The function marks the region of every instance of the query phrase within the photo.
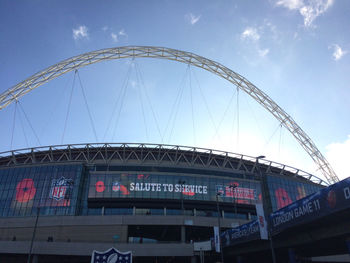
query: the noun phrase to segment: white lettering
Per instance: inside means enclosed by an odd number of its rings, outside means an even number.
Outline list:
[[[347,187],[343,189],[344,191],[344,193],[345,199],[350,199],[350,188],[348,187]]]
[[[207,194],[207,186],[203,186],[203,194]]]

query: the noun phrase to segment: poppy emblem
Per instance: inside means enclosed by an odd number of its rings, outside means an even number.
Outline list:
[[[115,192],[120,191],[120,183],[116,181],[117,182],[113,182],[112,188],[112,192],[113,191]]]
[[[100,193],[104,191],[105,190],[105,186],[103,181],[97,181],[95,185],[96,189],[96,191]]]
[[[36,189],[34,183],[35,182],[31,179],[25,178],[18,183],[16,187],[16,201],[22,203],[28,202],[29,201],[33,199],[36,193]]]

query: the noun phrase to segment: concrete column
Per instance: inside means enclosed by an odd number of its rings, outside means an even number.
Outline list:
[[[244,262],[242,257],[240,256],[238,256],[237,259],[237,263],[243,263]]]
[[[181,242],[184,243],[185,243],[186,238],[185,227],[183,224],[181,227]]]
[[[33,255],[32,259],[32,263],[38,263],[38,255]]]
[[[197,263],[197,257],[196,256],[192,256],[191,259],[191,263]]]
[[[296,258],[295,254],[294,249],[290,248],[288,250],[289,262],[292,263],[296,263]]]

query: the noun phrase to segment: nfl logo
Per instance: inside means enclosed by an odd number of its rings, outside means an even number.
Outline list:
[[[120,184],[117,180],[117,182],[113,182],[112,188],[112,192],[113,191],[115,192],[120,191]]]
[[[224,189],[223,185],[216,185],[216,187],[217,193],[221,193],[219,194],[224,195]]]
[[[132,253],[131,251],[125,252],[121,252],[116,249],[112,247],[108,250],[103,252],[93,251],[91,259],[91,263],[132,263]]]
[[[49,197],[59,201],[66,197],[66,195],[67,193],[68,195],[71,185],[72,187],[73,181],[72,179],[67,179],[63,177],[59,178],[61,179],[54,179],[52,180],[50,192]]]

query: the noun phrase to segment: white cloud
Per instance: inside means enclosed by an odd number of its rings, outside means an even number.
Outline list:
[[[256,28],[252,27],[247,27],[243,32],[241,35],[241,39],[245,40],[248,39],[246,40],[251,40],[255,42],[259,40],[260,38],[260,36]]]
[[[350,135],[348,135],[348,138],[343,142],[338,142],[332,143],[327,146],[326,147],[326,152],[325,154],[327,159],[330,163],[334,169],[340,179],[343,179],[350,176],[349,168],[348,167],[350,152]]]
[[[330,46],[329,49],[333,49],[333,59],[337,61],[343,57],[344,55],[348,53],[348,51],[347,50],[343,50],[338,44],[334,44]]]
[[[127,34],[126,34],[124,29],[122,29],[119,31],[119,35],[122,36],[127,36]]]
[[[186,16],[189,20],[192,26],[193,25],[195,24],[200,20],[201,16],[202,15],[195,16],[194,14],[190,13],[187,15]]]
[[[289,9],[290,10],[297,10],[303,16],[304,20],[304,26],[307,27],[311,27],[314,20],[319,16],[325,12],[326,12],[329,7],[333,4],[334,0],[280,0],[276,2],[276,5],[284,7]]]
[[[87,27],[83,25],[84,26],[79,26],[78,28],[74,29],[72,29],[73,33],[73,38],[76,40],[80,39],[87,38],[89,37],[88,30],[88,28]]]
[[[108,26],[104,26],[103,28],[102,26],[102,31],[106,32],[108,30]]]
[[[117,34],[116,34],[112,32],[111,34],[111,38],[112,38],[114,42],[118,42],[118,38]]]
[[[276,4],[287,8],[291,10],[295,10],[301,8],[304,4],[303,0],[279,0]]]
[[[269,49],[258,49],[258,52],[260,57],[264,57],[269,53]]]

